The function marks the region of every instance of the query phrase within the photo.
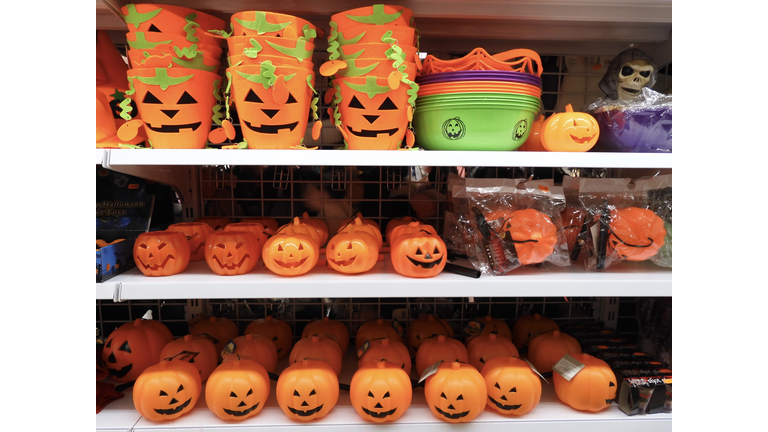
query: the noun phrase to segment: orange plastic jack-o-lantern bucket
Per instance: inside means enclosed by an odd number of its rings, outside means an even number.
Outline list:
[[[319,258],[319,247],[317,243],[313,238],[306,234],[301,234],[294,231],[293,227],[288,226],[279,233],[270,238],[264,246],[262,255],[265,266],[271,271],[277,274],[287,276],[295,276],[307,273],[316,265]]]
[[[190,250],[188,242],[184,234],[172,231],[154,231],[140,234],[134,243],[133,254],[136,265],[142,273],[148,276],[167,276],[183,272],[189,264],[190,258]]]
[[[205,255],[206,261],[213,272],[220,275],[235,275],[246,274],[254,269],[261,253],[260,244],[256,236],[252,233],[248,231],[214,231],[208,238]]]
[[[190,249],[190,261],[200,261],[205,259],[205,245],[207,237],[212,233],[212,230],[208,224],[199,222],[174,223],[168,227],[167,231],[171,231],[180,232],[186,236]]]
[[[232,81],[232,96],[238,112],[244,139],[250,149],[285,149],[301,145],[305,134],[313,95],[314,73],[304,68],[283,66],[276,66],[267,61],[260,65],[250,66],[234,66],[227,69],[227,74]]]
[[[221,77],[215,73],[195,69],[177,68],[156,68],[154,69],[132,69],[128,71],[128,78],[135,91],[129,95],[136,102],[149,140],[153,148],[176,149],[204,149],[215,116],[220,115],[213,110],[216,105]],[[130,130],[136,133],[136,126],[127,121],[118,132],[118,136],[132,138]]]

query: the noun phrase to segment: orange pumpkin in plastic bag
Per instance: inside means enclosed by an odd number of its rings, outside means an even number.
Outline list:
[[[185,235],[189,244],[190,250],[190,261],[201,261],[205,259],[205,246],[208,235],[213,231],[208,224],[200,222],[187,222],[185,223],[178,223],[170,225],[167,229],[167,231],[178,231]]]
[[[319,247],[316,241],[309,235],[301,234],[295,232],[293,227],[289,226],[269,239],[264,246],[262,255],[265,266],[271,271],[276,274],[286,276],[295,276],[304,274],[310,271],[316,265],[319,258]]]
[[[202,390],[202,383],[199,372],[192,364],[182,360],[164,360],[145,369],[136,380],[133,389],[133,399],[135,408],[141,416],[153,421],[165,421],[175,419],[191,411],[199,398]]]
[[[230,421],[241,421],[256,415],[263,409],[269,396],[271,383],[266,369],[256,361],[234,356],[227,356],[223,362],[212,373],[206,385],[205,394],[206,406],[217,416],[223,420]]]
[[[166,276],[181,273],[187,268],[190,260],[190,247],[184,234],[172,231],[153,231],[140,234],[135,241],[133,251],[134,261],[141,272],[147,276]]]
[[[214,231],[208,238],[205,255],[206,261],[210,269],[215,273],[219,275],[226,276],[246,274],[255,268],[261,254],[261,247],[256,236],[252,233],[248,231],[225,231]]]
[[[396,364],[382,360],[361,367],[356,371],[351,380],[349,393],[351,402],[359,416],[365,420],[378,423],[391,422],[401,417],[409,407],[411,403],[413,390],[409,375]]]
[[[608,238],[608,251],[613,251],[622,259],[630,261],[642,261],[653,257],[664,244],[667,232],[663,220],[651,210],[633,207],[611,210],[610,234]]]
[[[500,231],[512,236],[516,252],[521,265],[527,265],[541,263],[553,253],[558,240],[557,235],[557,227],[546,214],[533,209],[515,210],[509,218],[504,221]]]
[[[303,360],[297,363],[290,364],[280,375],[276,385],[276,393],[278,405],[291,420],[310,421],[326,416],[337,403],[339,395],[339,382],[336,374],[327,362],[316,360]]]

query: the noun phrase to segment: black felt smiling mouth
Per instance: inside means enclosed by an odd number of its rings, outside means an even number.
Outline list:
[[[387,134],[391,136],[398,132],[398,128],[389,129],[385,130],[368,130],[362,129],[358,132],[347,126],[348,131],[356,136],[362,137],[375,138],[380,134]]]
[[[191,129],[194,133],[202,123],[200,121],[195,123],[179,125],[163,125],[160,127],[154,127],[147,123],[147,127],[151,130],[155,132],[166,133],[179,133],[183,129]]]
[[[462,418],[468,415],[470,411],[468,411],[461,413],[452,414],[442,411],[439,407],[435,406],[435,409],[441,414],[447,418],[452,419],[457,419]]]
[[[495,400],[491,397],[489,396],[490,401],[497,407],[503,410],[514,410],[518,409],[522,406],[521,404],[515,405],[504,405]]]
[[[276,134],[282,129],[288,129],[292,132],[298,124],[298,122],[288,124],[276,125],[271,125],[253,126],[249,121],[243,121],[247,127],[253,131],[258,133],[271,134]]]
[[[108,367],[108,372],[115,378],[122,378],[126,376],[131,370],[132,368],[132,364],[130,364],[119,370],[113,369],[109,369]]]
[[[395,413],[396,409],[396,408],[393,409],[389,411],[377,413],[378,412],[371,411],[365,408],[366,407],[361,407],[364,412],[365,413],[375,418],[381,418],[389,416]]]
[[[419,266],[425,269],[430,269],[437,265],[441,263],[443,259],[442,255],[438,260],[430,262],[425,262],[417,261],[410,257],[407,257],[410,262],[416,266]]]
[[[169,409],[155,409],[156,412],[162,415],[170,415],[179,413],[191,403],[191,398],[187,400],[187,401],[180,405],[175,408]]]
[[[259,403],[256,403],[255,405],[245,410],[241,411],[237,411],[226,409],[224,409],[225,413],[236,417],[243,416],[244,416],[250,413],[256,409],[259,405]]]
[[[324,405],[321,405],[317,407],[316,408],[305,411],[300,410],[290,407],[288,407],[291,413],[295,414],[299,416],[309,416],[317,413],[322,409]]]

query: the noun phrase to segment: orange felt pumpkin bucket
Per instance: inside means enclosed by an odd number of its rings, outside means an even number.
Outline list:
[[[291,66],[295,67],[305,61],[311,61],[314,50],[314,44],[302,38],[298,39],[290,39],[279,37],[253,36],[232,36],[227,39],[230,54],[241,55],[257,60],[263,55],[269,56],[280,57],[293,60]]]
[[[201,261],[205,259],[205,246],[208,235],[213,231],[208,224],[200,222],[187,222],[185,223],[178,223],[170,225],[167,229],[167,231],[178,232],[184,234],[188,242],[190,250],[190,261]]]
[[[414,106],[408,109],[410,85],[401,85],[394,90],[389,87],[388,78],[367,77],[344,77],[333,80],[334,92],[334,102],[337,110],[334,114],[334,118],[338,117],[336,124],[341,130],[350,150],[396,150],[403,140],[410,121],[408,114]]]
[[[176,48],[181,51],[186,48],[187,52],[196,50],[198,49],[208,51],[212,58],[218,59],[222,56],[223,51],[219,43],[212,39],[207,38],[203,41],[194,42],[187,39],[186,36],[171,33],[145,32],[138,31],[126,33],[126,40],[131,50],[154,49],[166,50],[170,52],[176,51]]]
[[[541,334],[552,331],[560,330],[558,324],[554,321],[537,313],[521,317],[514,323],[512,330],[512,341],[517,348],[520,349],[525,346],[528,346],[531,339]]]
[[[244,333],[260,335],[264,336],[271,340],[276,346],[279,359],[289,355],[293,344],[293,331],[289,324],[285,321],[268,315],[266,318],[258,319],[248,325]]]
[[[571,104],[567,104],[565,113],[560,113],[554,114],[548,118],[541,129],[540,136],[541,145],[548,151],[573,152],[585,152],[589,150],[596,144],[599,137],[600,128],[596,120],[590,114],[579,112],[574,112]]]
[[[315,38],[305,35],[305,30],[312,30],[316,33],[323,31],[309,22],[301,18],[291,15],[265,11],[243,11],[233,14],[231,18],[232,34],[238,36],[263,36],[278,37],[290,39],[296,39],[299,37],[303,37],[310,41]]]
[[[332,320],[328,317],[324,317],[320,320],[312,321],[306,325],[302,333],[302,338],[306,338],[315,334],[325,334],[335,341],[340,347],[343,355],[347,351],[350,341],[349,331],[344,323],[336,320]]]
[[[566,334],[556,330],[554,331],[541,334],[537,336],[530,341],[527,355],[528,359],[540,373],[545,373],[552,372],[552,367],[566,354],[576,357],[582,353],[581,347],[576,339]]]
[[[210,51],[203,48],[199,48],[196,50],[192,49],[188,51],[184,52],[171,49],[130,49],[127,54],[131,65],[133,69],[176,68],[180,68],[195,69],[214,73],[218,72],[220,65],[219,57],[214,54],[215,51]],[[187,57],[193,57],[191,60]]]
[[[395,70],[393,67],[394,60],[384,59],[357,58],[344,60],[346,67],[338,70],[333,76],[337,78],[346,77],[358,77],[373,76],[381,78],[388,78],[391,73]],[[410,80],[415,80],[417,73],[417,68],[415,63],[411,62],[402,62],[406,67],[400,73]]]
[[[222,231],[213,231],[208,238],[205,255],[206,261],[210,269],[215,273],[219,275],[226,276],[246,274],[255,268],[261,253],[261,246],[256,236],[252,233],[248,231]]]
[[[351,403],[360,417],[367,421],[378,423],[390,422],[395,421],[402,416],[411,404],[413,390],[409,375],[396,364],[381,360],[374,363],[365,365],[359,368],[352,377],[349,394]]]
[[[241,356],[241,358],[245,358],[253,360],[262,365],[268,372],[275,372],[278,359],[277,349],[275,343],[269,338],[265,336],[257,334],[247,334],[237,337],[232,340],[235,345],[235,348],[232,353]]]
[[[508,338],[500,336],[494,333],[488,333],[476,337],[468,347],[469,363],[479,370],[490,360],[497,357],[507,357],[518,356],[519,352],[512,342]]]
[[[585,365],[569,382],[558,373],[553,373],[554,386],[557,397],[564,403],[578,410],[595,412],[603,410],[608,407],[616,396],[617,388],[615,375],[606,362],[587,354],[581,354],[573,357]]]
[[[663,220],[651,210],[634,207],[612,209],[610,213],[610,234],[608,238],[608,251],[617,255],[622,259],[630,261],[642,261],[653,257],[664,244],[667,232]]]
[[[339,54],[339,60],[347,61],[356,59],[381,60],[387,61],[391,53],[392,45],[388,43],[377,42],[379,43],[363,43],[340,46],[338,50]],[[415,64],[418,50],[415,46],[401,45],[397,45],[403,50],[404,62],[411,64]]]
[[[437,419],[451,423],[465,423],[474,420],[485,408],[488,391],[483,376],[473,366],[456,362],[444,362],[438,368],[437,372],[426,379],[424,393],[428,406]]]
[[[475,320],[483,324],[482,330],[478,333],[473,335],[468,339],[466,340],[465,344],[469,349],[472,342],[478,336],[486,334],[494,333],[501,337],[503,337],[511,340],[512,336],[511,328],[502,320],[494,318],[489,315],[483,318]]]
[[[314,63],[309,60],[303,60],[299,62],[294,58],[282,56],[260,55],[255,58],[242,54],[231,54],[227,57],[228,61],[228,67],[235,66],[241,66],[258,65],[266,61],[270,61],[275,66],[285,66],[303,68],[312,71],[314,68]]]
[[[276,385],[276,393],[278,405],[290,419],[301,421],[309,421],[321,418],[328,414],[337,403],[339,395],[339,384],[337,376],[331,367],[325,362],[317,360],[304,360],[291,364],[281,373]]]
[[[190,329],[190,334],[207,338],[215,345],[217,354],[221,352],[229,341],[238,337],[238,330],[236,324],[232,321],[223,317],[210,317],[210,318],[199,321]]]
[[[157,363],[160,353],[169,342],[173,341],[173,337],[167,327],[161,323],[151,320],[136,319],[132,322],[125,323],[111,333],[107,339],[101,353],[101,359],[111,377],[117,382],[127,382],[134,381],[148,367]]]
[[[338,31],[342,32],[349,28],[365,25],[370,26],[400,26],[413,27],[414,22],[412,10],[403,6],[375,4],[377,5],[366,6],[345,11],[335,14],[331,16],[331,22],[334,23]]]
[[[386,25],[373,25],[361,24],[340,30],[336,26],[332,26],[329,39],[336,35],[335,41],[341,46],[355,44],[360,44],[381,43],[383,38],[387,32],[393,32],[388,36],[397,41],[398,45],[405,46],[416,46],[417,42],[416,29],[408,26]]]
[[[136,102],[146,134],[153,148],[168,149],[204,149],[213,120],[221,78],[218,74],[201,70],[182,68],[148,68],[146,69],[132,69],[127,72],[128,78],[135,91],[127,96]],[[125,134],[130,135],[131,121],[122,126],[118,132],[121,137]]]
[[[159,4],[127,4],[121,8],[121,12],[130,32],[154,32],[174,34],[183,36],[193,43],[219,44],[220,42],[208,32],[212,30],[225,30],[225,21],[211,15],[195,10],[183,7]]]
[[[452,362],[456,361],[468,364],[469,360],[467,348],[460,341],[444,335],[440,335],[429,339],[422,342],[416,354],[415,365],[417,374],[421,376],[426,369],[439,361],[448,362]]]
[[[408,349],[413,357],[415,355],[424,340],[440,335],[454,336],[454,332],[449,323],[442,319],[433,315],[428,315],[420,317],[409,324],[407,332]]]
[[[203,337],[199,337],[189,334],[181,338],[171,341],[164,347],[160,354],[159,361],[166,359],[170,359],[182,361],[187,361],[194,365],[200,374],[201,381],[205,382],[218,364],[219,360],[219,355],[217,349],[210,339]]]
[[[504,415],[511,415],[518,416],[526,414],[535,408],[540,401],[542,390],[541,380],[524,360],[518,358],[501,356],[488,360],[480,371],[485,380],[488,393],[487,406]]]
[[[310,271],[316,265],[319,258],[319,248],[316,241],[310,236],[305,234],[295,233],[293,227],[289,226],[280,232],[272,237],[265,243],[262,254],[265,266],[271,271],[276,274],[284,276],[296,276],[304,274]]]
[[[360,231],[361,224],[357,230],[355,225],[348,225],[345,230],[335,235],[328,243],[326,250],[326,262],[329,267],[341,273],[350,274],[354,274],[363,273],[373,268],[378,259],[379,248],[375,238],[365,231]]]
[[[396,236],[390,248],[390,257],[392,265],[396,272],[404,276],[419,278],[433,277],[440,273],[444,268],[447,262],[446,252],[446,246],[443,240],[437,235],[422,231],[398,236],[396,232],[392,232]],[[398,227],[394,231],[398,229],[404,227]]]
[[[266,369],[260,364],[254,360],[229,356],[212,373],[206,385],[205,394],[206,406],[217,416],[223,420],[230,421],[236,420],[241,421],[256,415],[265,407],[270,391],[270,379]]]
[[[550,218],[546,214],[534,209],[515,210],[504,222],[500,230],[511,236],[519,260],[522,265],[527,265],[541,263],[553,253],[558,241],[557,234],[557,228]]]
[[[410,354],[407,347],[403,343],[386,338],[382,339],[375,339],[370,341],[368,349],[362,355],[358,360],[358,369],[367,365],[374,364],[383,360],[398,365],[410,376],[412,368],[412,363]]]
[[[232,85],[231,91],[241,124],[244,139],[252,149],[284,149],[300,145],[305,134],[313,92],[314,75],[312,71],[302,68],[275,65],[268,61],[256,66],[232,66],[226,70]]]
[[[364,323],[358,328],[355,340],[355,349],[359,350],[367,340],[369,343],[375,339],[382,339],[387,338],[394,341],[403,342],[402,338],[398,332],[394,327],[393,321],[380,318],[368,321]]]
[[[230,219],[225,217],[215,216],[208,216],[204,217],[199,217],[194,219],[194,222],[200,222],[205,223],[209,225],[213,231],[223,230],[226,226],[232,223]]]
[[[184,271],[190,262],[190,247],[184,234],[172,231],[155,231],[140,234],[134,243],[133,254],[136,265],[145,276],[166,276],[180,273]]]
[[[328,363],[334,371],[338,377],[341,372],[343,354],[338,344],[331,338],[325,335],[313,335],[306,338],[303,338],[296,342],[293,347],[289,356],[289,365],[307,359],[321,360]]]
[[[202,384],[199,372],[192,364],[181,360],[164,360],[145,369],[136,380],[133,389],[133,400],[135,408],[141,416],[153,421],[165,421],[175,419],[191,411],[194,407],[201,394]]]

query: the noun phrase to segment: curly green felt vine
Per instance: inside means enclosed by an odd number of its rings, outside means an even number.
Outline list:
[[[173,48],[175,53],[177,57],[181,58],[194,59],[198,53],[197,48],[197,44],[192,44],[188,47],[181,48],[174,46]]]
[[[253,47],[248,47],[244,48],[243,53],[245,55],[250,58],[257,58],[258,54],[263,48],[259,42],[252,38],[249,41],[252,46]]]
[[[302,32],[303,36],[299,37],[301,38],[308,41],[317,37],[317,33],[315,29],[310,28],[309,24],[305,24],[302,28]]]
[[[197,29],[200,25],[194,21],[197,17],[197,13],[191,13],[185,17],[186,24],[183,29],[186,33],[186,39],[191,42],[198,42],[199,38],[194,35]]]
[[[230,106],[230,93],[232,82],[232,76],[230,72],[226,71],[227,80],[227,85],[225,91],[225,107],[226,113],[225,117],[226,119],[230,119],[230,114],[229,110]]]
[[[318,108],[317,104],[319,100],[317,93],[311,83],[312,75],[308,75],[306,79],[307,84],[311,89],[314,96],[311,102],[310,106],[312,110],[313,120],[316,121],[319,119],[318,113],[317,115]]]
[[[334,124],[337,128],[341,129],[341,122],[340,118],[341,116],[340,112],[339,107],[342,101],[341,90],[338,84],[334,83],[334,87],[335,91],[333,105],[334,103],[334,115],[333,113],[334,120]]]
[[[339,35],[337,31],[337,25],[333,20],[330,23],[331,30],[331,34],[328,40],[328,45],[327,52],[330,53],[329,58],[330,61],[336,60],[340,55],[339,51],[338,49],[340,45],[337,40]]]
[[[213,114],[212,119],[215,124],[221,126],[224,116],[221,112],[222,107],[221,103],[223,99],[220,93],[220,88],[221,80],[216,79],[213,84],[213,94],[217,102],[212,108]]]
[[[128,76],[129,90],[125,92],[125,97],[119,104],[121,111],[120,115],[124,120],[128,121],[132,119],[130,113],[133,109],[130,105],[132,101],[130,97],[135,93],[135,89],[133,85],[132,77]]]

